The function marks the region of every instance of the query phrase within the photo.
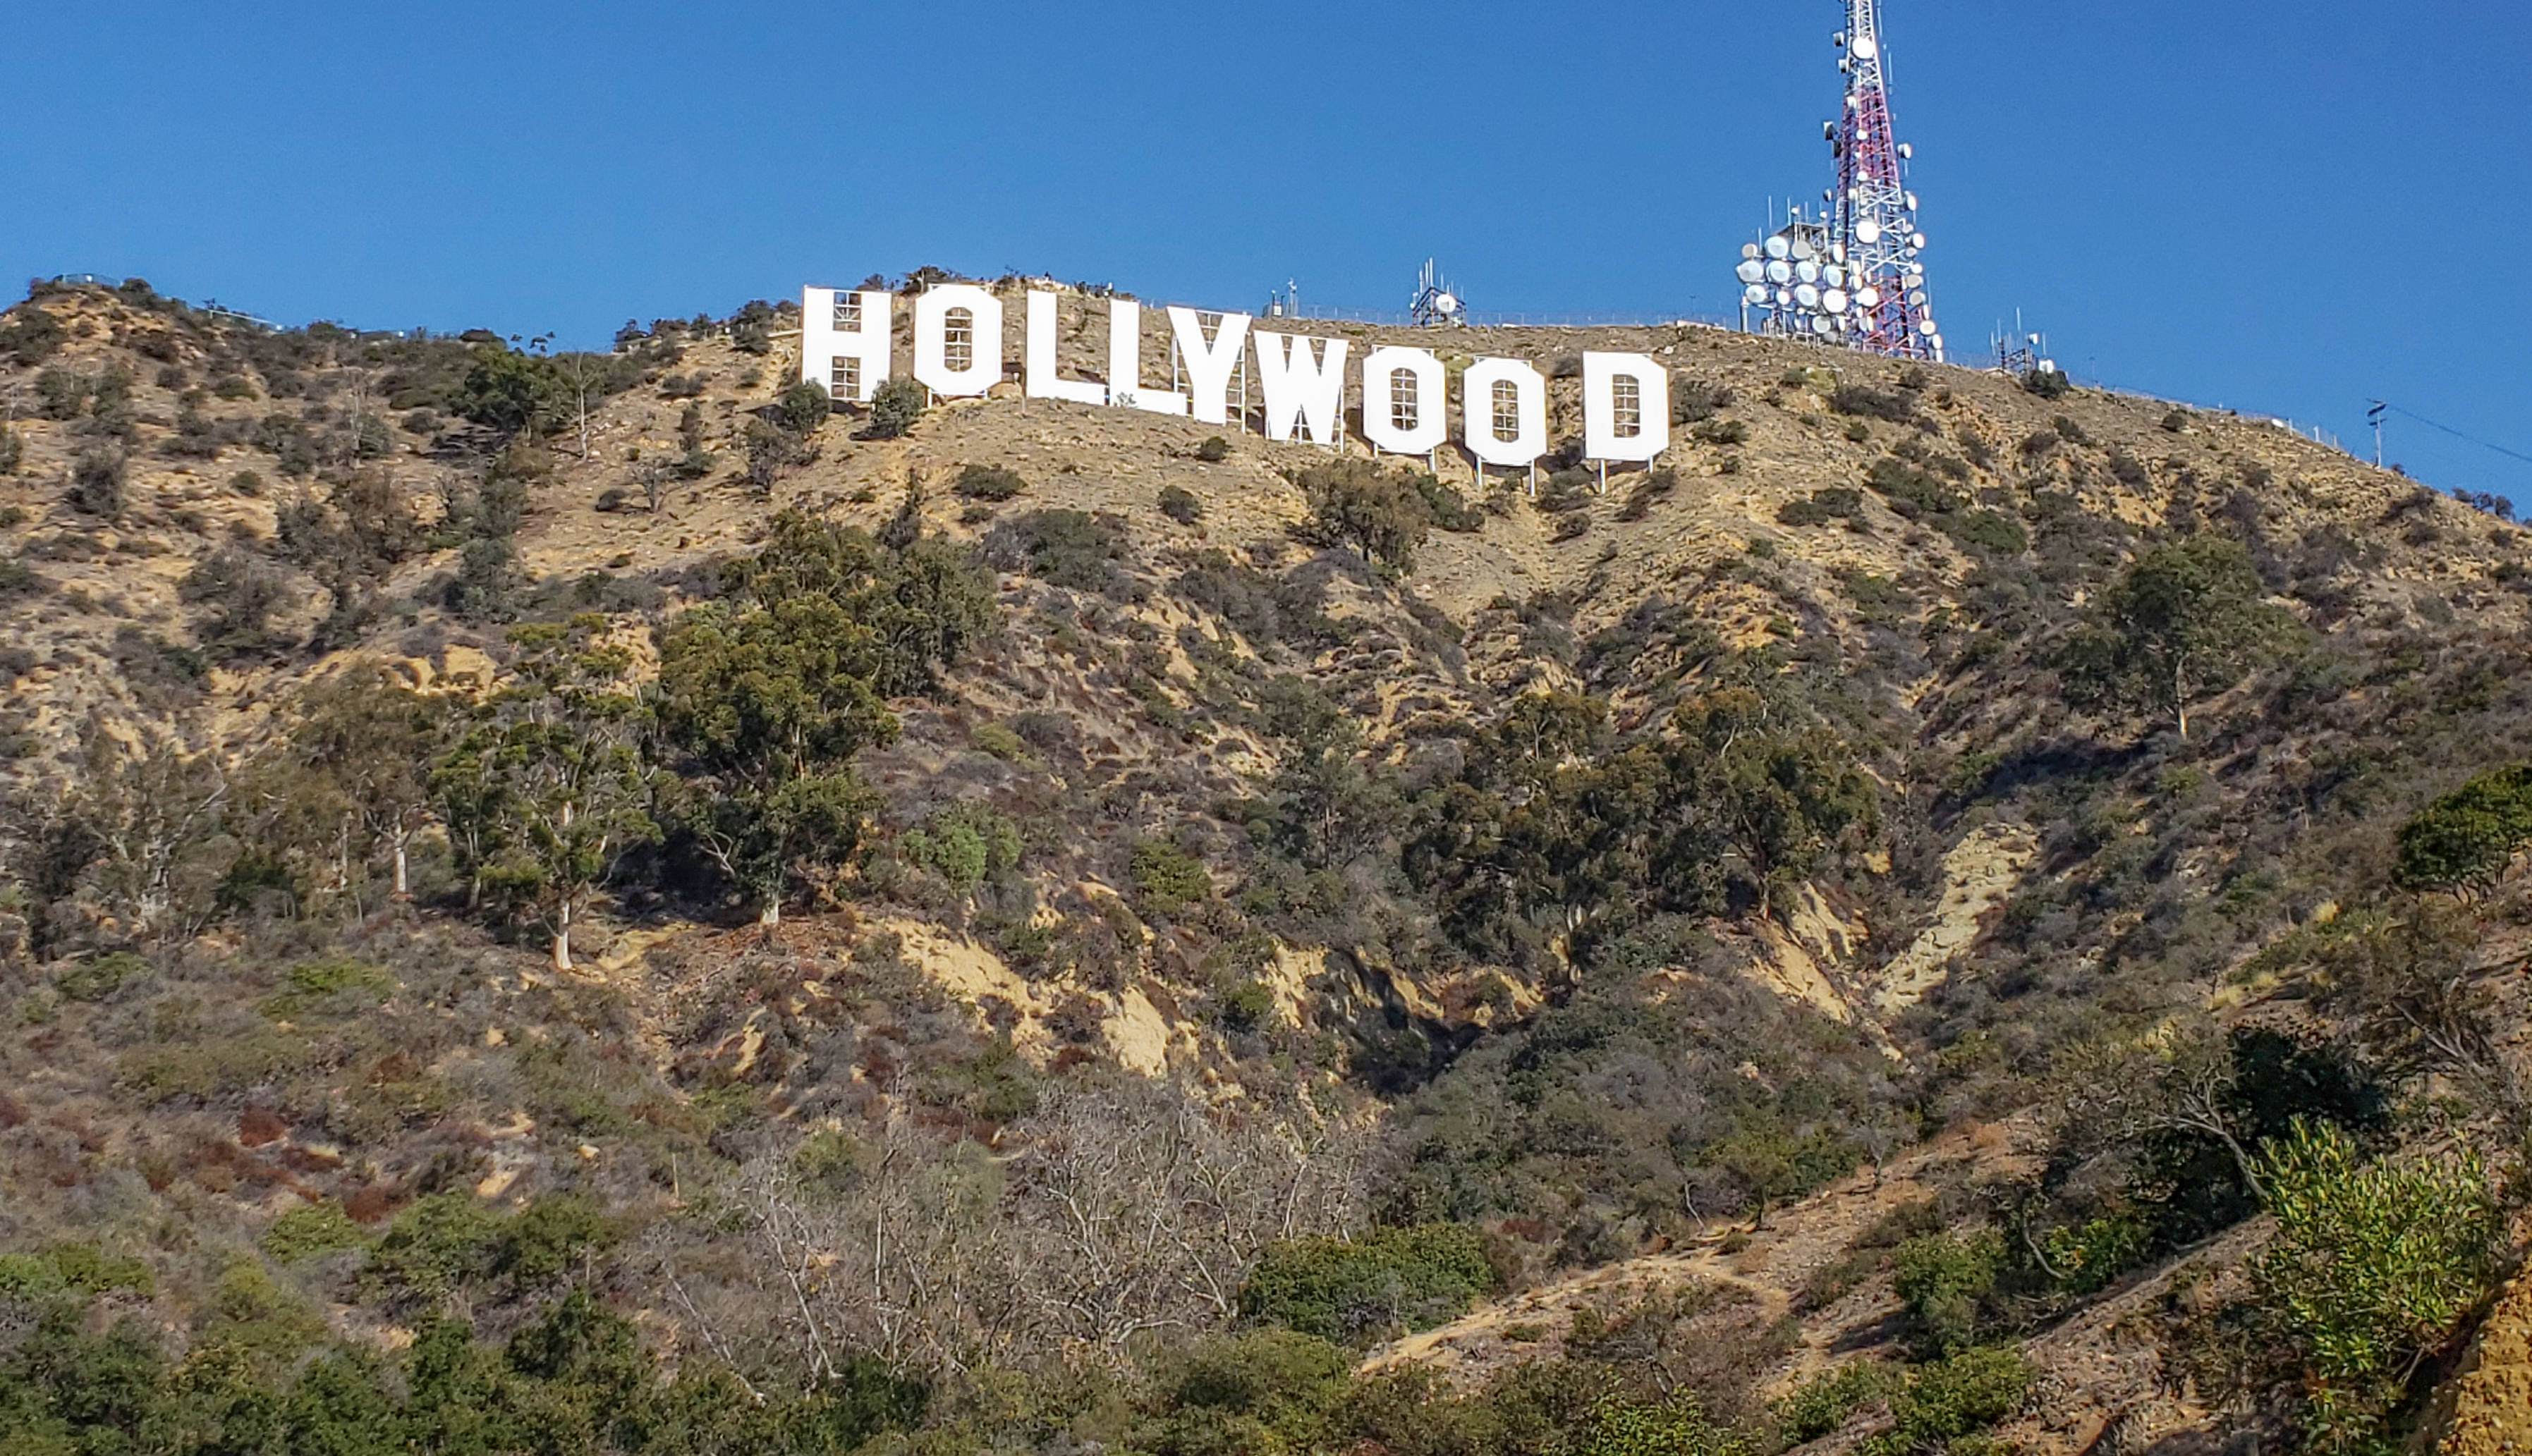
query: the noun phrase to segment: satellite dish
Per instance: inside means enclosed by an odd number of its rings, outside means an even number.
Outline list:
[[[1928,296],[1921,290],[1912,292],[1907,296],[1907,300],[1912,306],[1923,307],[1928,303]]]
[[[1910,242],[1911,247],[1920,250],[1925,249],[1928,245],[1928,238],[1924,233],[1920,232],[1912,235]]]
[[[1917,211],[1919,207],[1919,202],[1916,195],[1912,192],[1903,194],[1904,200],[1908,210],[1912,212]],[[1904,145],[1901,151],[1905,152]]]
[[[1790,252],[1793,258],[1807,261],[1816,256],[1816,250],[1806,240],[1798,238],[1791,243]]]
[[[1901,143],[1898,148],[1899,155],[1904,159],[1913,159],[1913,148],[1911,143]]]
[[[1766,275],[1769,280],[1779,285],[1789,284],[1794,277],[1792,265],[1781,259],[1769,263],[1766,268]]]
[[[1814,316],[1812,321],[1812,325],[1814,332],[1821,335],[1827,335],[1832,329],[1831,321],[1825,316]]]
[[[1845,281],[1844,270],[1838,266],[1832,265],[1822,270],[1822,281],[1833,288],[1843,288]]]
[[[1798,279],[1805,284],[1816,283],[1820,276],[1820,268],[1815,262],[1805,260],[1795,265],[1795,272]]]
[[[1742,257],[1749,259],[1754,259],[1761,256],[1761,249],[1756,243],[1745,244],[1742,250]]]
[[[1792,295],[1788,289],[1779,288],[1775,292],[1775,302],[1781,307],[1790,307],[1792,303]]]
[[[1436,296],[1433,302],[1435,310],[1444,315],[1456,314],[1460,307],[1460,301],[1452,294],[1445,292]]]
[[[1881,302],[1877,288],[1867,286],[1856,291],[1854,301],[1858,307],[1869,309],[1877,306]]]
[[[1851,304],[1849,298],[1841,289],[1830,288],[1821,295],[1821,305],[1830,314],[1844,314]]]
[[[1832,256],[1838,261],[1842,263],[1847,260],[1847,249],[1843,243],[1832,244]]]
[[[1776,235],[1768,238],[1765,242],[1765,252],[1768,257],[1775,259],[1784,259],[1790,255],[1790,244],[1784,236]]]
[[[1855,55],[1866,60],[1873,59],[1877,54],[1877,42],[1870,36],[1861,36],[1856,39],[1853,47]]]
[[[1868,219],[1857,224],[1856,233],[1858,241],[1867,245],[1877,243],[1881,237],[1881,229],[1878,223]]]
[[[1737,277],[1746,284],[1757,284],[1765,278],[1765,265],[1754,258],[1744,260],[1735,270]]]
[[[1797,287],[1794,291],[1798,305],[1807,309],[1816,309],[1821,302],[1821,295],[1816,288],[1809,284],[1804,284]]]
[[[1762,305],[1769,301],[1769,292],[1763,284],[1754,283],[1745,289],[1744,296],[1746,302],[1755,305]]]
[[[1923,321],[1920,325],[1920,332],[1929,339],[1934,336],[1936,329],[1934,321],[1929,318]]]

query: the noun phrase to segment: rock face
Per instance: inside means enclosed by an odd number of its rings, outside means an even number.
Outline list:
[[[1986,925],[1987,918],[2004,904],[2037,855],[2037,837],[2027,825],[1989,822],[1977,828],[1949,851],[1942,864],[1944,886],[1929,923],[1910,944],[1875,973],[1869,1002],[1876,1014],[1886,1019],[1901,1015],[1941,982],[1953,964],[1968,951]]]
[[[2486,1318],[2460,1372],[2438,1404],[2443,1435],[2437,1449],[2445,1456],[2513,1456],[2532,1449],[2532,1277],[2518,1277],[2503,1292]]]

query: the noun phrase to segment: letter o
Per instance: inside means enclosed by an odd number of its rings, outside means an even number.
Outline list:
[[[1003,308],[999,300],[984,288],[969,284],[951,284],[935,287],[916,298],[913,322],[914,377],[938,395],[946,397],[980,397],[1003,378]],[[953,367],[950,355],[949,324],[953,310],[965,310],[970,317],[970,356],[964,368]]]
[[[1373,349],[1363,360],[1363,434],[1377,448],[1399,454],[1423,455],[1439,446],[1447,437],[1447,373],[1439,360],[1427,350],[1403,347],[1385,347]],[[1410,377],[1413,387],[1413,423],[1402,426],[1396,418],[1399,402],[1396,377],[1403,373]]]
[[[1526,468],[1547,452],[1546,403],[1547,382],[1537,369],[1523,361],[1490,358],[1480,360],[1462,374],[1464,441],[1470,453],[1487,466]],[[1497,386],[1510,386],[1509,415],[1515,430],[1509,438],[1498,433]]]

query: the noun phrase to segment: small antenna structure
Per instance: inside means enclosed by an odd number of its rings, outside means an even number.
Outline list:
[[[1438,273],[1435,260],[1428,257],[1418,274],[1416,289],[1410,304],[1410,318],[1415,325],[1423,327],[1461,326],[1466,323],[1467,306],[1464,297]]]

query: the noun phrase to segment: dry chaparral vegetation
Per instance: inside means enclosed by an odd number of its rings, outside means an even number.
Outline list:
[[[1703,329],[1335,332],[1538,363],[1560,442],[1578,435],[1581,350],[1643,350],[1674,373],[1674,447],[1651,468],[1598,476],[1567,445],[1536,478],[1261,439],[1254,416],[1225,426],[1018,397],[836,407],[797,378],[794,309],[628,324],[608,353],[248,322],[130,284],[38,287],[0,321],[0,1445],[11,1451],[1701,1453],[2520,1449],[2526,1430],[2524,994],[2532,730],[2523,530],[2261,420],[1954,367],[1917,368]],[[1067,375],[1097,376],[1104,308],[1066,288],[1059,330]]]

